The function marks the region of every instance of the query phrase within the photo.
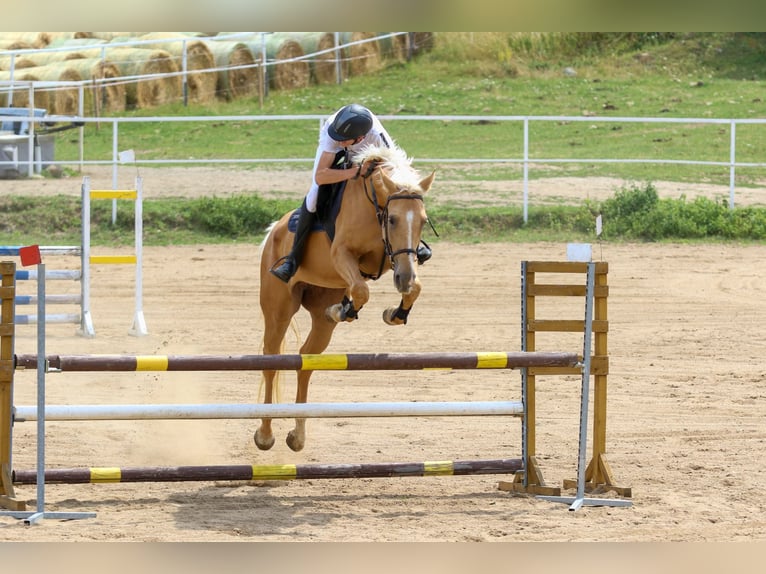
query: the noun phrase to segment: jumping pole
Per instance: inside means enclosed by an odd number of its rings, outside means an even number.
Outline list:
[[[46,359],[50,371],[196,371],[319,370],[409,370],[432,369],[507,369],[550,366],[575,368],[581,363],[577,353],[546,352],[486,352],[436,353],[323,354],[309,355],[144,355],[48,355]],[[16,355],[16,369],[35,368],[37,355]]]
[[[329,464],[301,465],[237,465],[158,467],[103,467],[60,469],[49,469],[45,471],[45,482],[49,484],[113,483],[126,482],[172,482],[195,481],[325,479],[376,478],[511,474],[522,469],[522,459],[498,459],[496,460],[436,461],[397,463]],[[36,484],[37,476],[34,471],[14,471],[12,478],[14,484],[23,485]]]

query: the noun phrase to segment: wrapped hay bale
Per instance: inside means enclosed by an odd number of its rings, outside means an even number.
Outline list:
[[[126,107],[126,85],[121,79],[120,71],[113,63],[96,58],[66,60],[68,66],[78,71],[84,81],[89,81],[89,85],[85,86],[84,93],[84,110],[86,115],[90,113],[95,116],[99,116],[106,112],[117,112],[124,111]]]
[[[35,48],[31,44],[24,42],[12,42],[5,44],[2,43],[2,40],[0,40],[0,50],[30,50]]]
[[[336,57],[340,60],[342,78],[348,76],[348,61],[343,58],[342,54],[335,50],[335,35],[331,32],[298,32],[291,34],[291,38],[299,43],[308,59],[311,80],[318,84],[328,84],[337,82]]]
[[[48,37],[49,41],[48,46],[56,44],[75,38],[75,32],[49,32]]]
[[[50,42],[50,34],[45,32],[0,32],[0,49],[26,49],[45,48]]]
[[[286,90],[308,87],[310,78],[309,62],[301,59],[305,54],[299,42],[293,39],[288,34],[276,33],[266,36],[266,49],[267,61],[274,64],[268,68],[269,85],[275,89]],[[253,43],[248,46],[255,52],[260,44]]]
[[[181,100],[181,80],[173,56],[162,50],[151,50],[136,48],[108,47],[106,51],[107,60],[117,67],[121,76],[125,78],[126,102],[126,108],[147,108]],[[101,58],[102,50],[98,48],[80,50],[85,55],[92,58]]]
[[[179,70],[183,70],[183,62],[184,48],[186,52],[186,80],[189,99],[194,102],[201,103],[209,102],[215,99],[217,79],[217,73],[215,69],[215,59],[212,52],[204,42],[192,37],[185,38],[179,33],[163,33],[159,32],[142,35],[139,40],[158,40],[157,44],[147,44],[146,46],[166,51],[175,57]]]
[[[107,45],[106,41],[102,39],[90,38],[54,38],[48,48],[54,48],[69,47],[75,49],[92,48]],[[64,54],[68,52],[60,52]]]
[[[392,33],[381,34],[378,40],[382,58],[385,60],[392,60],[396,62],[403,62],[407,60],[408,46],[408,37],[407,33],[401,33],[391,36],[387,35]]]
[[[239,42],[219,41],[210,41],[206,44],[213,55],[217,71],[217,94],[221,97],[228,100],[251,96],[258,93],[260,67],[256,64],[260,61],[260,56],[256,59],[247,44]]]
[[[30,102],[29,93],[29,87],[25,85],[14,86],[12,102],[13,107],[28,107]],[[35,89],[33,95],[35,108],[40,108],[49,109],[49,92],[46,90]],[[14,82],[33,82],[39,80],[36,75],[29,72],[35,68],[27,68],[22,70],[17,70],[14,75]],[[9,93],[5,89],[0,92],[0,106],[5,107],[10,105],[11,101]],[[10,72],[6,71],[0,71],[0,81],[10,81]]]
[[[98,39],[103,40],[109,42],[117,38],[125,39],[130,38],[134,38],[143,34],[139,32],[91,32],[89,33],[76,33],[79,34],[87,34],[87,36],[74,36],[77,37],[85,37]]]
[[[51,85],[36,87],[35,92],[35,107],[45,107],[49,114],[66,115],[74,115],[78,114],[79,94],[79,85],[63,85],[59,86]],[[48,82],[80,82],[83,78],[75,69],[68,67],[67,63],[63,62],[29,68],[25,68],[22,74],[25,81]],[[43,106],[39,99],[42,94],[46,94],[47,105]],[[20,105],[14,95],[14,106]]]
[[[345,54],[349,61],[349,69],[352,76],[362,75],[376,71],[381,68],[381,56],[379,44],[374,33],[362,32],[345,32],[341,34],[341,40],[343,44],[353,44],[346,47]]]
[[[39,51],[26,53],[16,57],[16,68],[23,67],[40,66],[72,59],[85,58],[86,54],[82,53],[79,48],[83,47],[87,48],[96,46],[104,41],[98,40],[90,40],[68,39],[60,38],[62,39],[53,39],[48,48],[71,48],[71,50],[57,51]]]
[[[413,55],[417,55],[423,52],[431,51],[435,41],[433,32],[413,32],[411,35],[411,47]]]
[[[15,70],[26,68],[35,67],[38,63],[27,56],[18,55],[14,57],[13,66]],[[2,56],[0,59],[0,70],[10,71],[11,67],[11,56]]]

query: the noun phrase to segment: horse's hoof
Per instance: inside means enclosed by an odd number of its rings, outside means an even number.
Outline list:
[[[305,436],[299,439],[293,431],[289,431],[289,432],[286,438],[286,442],[289,448],[294,451],[298,452],[302,450],[305,444]]]
[[[272,448],[275,443],[275,438],[272,434],[268,439],[264,440],[260,435],[260,431],[256,431],[254,434],[254,441],[257,447],[261,450],[268,450]]]
[[[352,322],[359,317],[356,312],[348,313],[346,308],[341,303],[328,307],[325,314],[329,320],[337,323],[344,322]]]
[[[326,310],[326,315],[327,319],[333,322],[337,323],[341,321],[341,306],[338,304],[330,306]]]
[[[397,316],[397,312],[398,308],[391,307],[383,311],[382,317],[385,323],[389,325],[402,325],[406,323]]]

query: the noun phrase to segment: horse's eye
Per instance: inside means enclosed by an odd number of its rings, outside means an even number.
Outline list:
[[[394,216],[389,216],[388,221],[389,226],[395,226],[397,222],[397,218]]]

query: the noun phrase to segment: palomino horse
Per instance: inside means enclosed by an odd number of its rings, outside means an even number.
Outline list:
[[[416,252],[427,217],[422,196],[433,183],[434,173],[421,179],[401,149],[369,147],[355,158],[355,163],[375,166],[369,173],[347,182],[335,223],[335,233],[332,242],[324,231],[313,232],[307,241],[301,265],[287,285],[269,272],[270,268],[291,250],[294,234],[288,230],[289,213],[272,225],[262,245],[260,268],[260,303],[264,318],[264,354],[280,354],[285,334],[294,316],[302,305],[311,315],[311,329],[300,349],[300,354],[320,354],[326,349],[339,322],[352,322],[369,299],[368,279],[376,279],[392,268],[395,287],[401,295],[400,305],[384,310],[383,319],[389,325],[405,325],[410,309],[422,290],[417,271]],[[264,418],[254,437],[257,448],[269,450],[275,442],[270,419]],[[305,419],[295,418],[295,428],[289,432],[286,441],[291,450],[300,451],[305,445]],[[306,403],[311,371],[297,371],[296,403]],[[272,403],[276,371],[264,371],[265,403]]]

